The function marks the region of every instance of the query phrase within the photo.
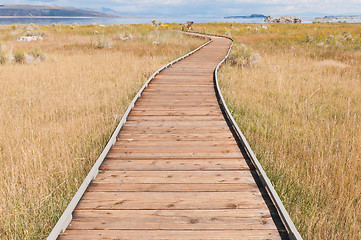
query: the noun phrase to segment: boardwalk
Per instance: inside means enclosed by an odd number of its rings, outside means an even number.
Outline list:
[[[146,89],[130,114],[114,145],[100,168],[100,173],[90,185],[73,213],[73,219],[65,232],[60,235],[59,239],[280,239],[284,231],[263,188],[257,185],[254,174],[237,144],[223,116],[218,104],[213,85],[213,72],[218,63],[224,58],[231,43],[228,39],[213,37],[213,42],[184,60],[161,72]]]

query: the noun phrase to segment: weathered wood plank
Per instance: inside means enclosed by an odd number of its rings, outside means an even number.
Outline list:
[[[165,141],[161,142],[141,141],[116,141],[114,144],[114,148],[139,148],[152,148],[156,147],[163,148],[188,148],[186,149],[194,148],[196,149],[200,147],[211,148],[218,148],[222,149],[233,148],[238,146],[236,142],[236,141],[197,141],[197,144],[193,144],[195,143],[191,141]]]
[[[156,171],[154,170],[163,171],[201,171],[234,170],[249,170],[247,163],[243,160],[239,160],[229,159],[225,160],[221,159],[212,160],[203,160],[195,159],[190,161],[177,159],[175,160],[114,160],[108,159],[101,165],[100,170],[105,171],[116,171],[131,170],[135,171],[139,170]]]
[[[89,192],[242,192],[246,191],[251,192],[258,192],[259,190],[255,183],[220,183],[210,184],[188,183],[184,184],[180,183],[169,183],[163,184],[155,183],[108,183],[92,182],[88,189]]]
[[[220,110],[209,110],[211,111],[205,110],[179,110],[175,111],[169,110],[139,110],[136,109],[132,110],[131,115],[150,116],[223,116]]]
[[[186,209],[190,210],[199,209],[239,209],[264,208],[266,205],[259,193],[241,192],[135,192],[121,192],[117,193],[111,192],[86,192],[83,197],[81,202],[78,204],[77,209],[144,209]]]
[[[223,153],[215,152],[217,153],[203,152],[189,152],[185,153],[181,152],[173,153],[175,152],[161,153],[136,153],[138,152],[130,153],[118,153],[114,151],[116,150],[110,150],[110,151],[106,157],[108,159],[112,159],[116,158],[123,159],[180,159],[185,158],[189,159],[191,158],[195,159],[199,158],[204,159],[210,159],[229,158],[229,159],[233,158],[240,159],[238,158],[243,158],[243,156],[241,152],[233,152]]]
[[[108,210],[104,211],[88,210],[78,210],[74,212],[74,219],[68,229],[104,229],[108,230],[123,229],[136,230],[134,229],[151,230],[155,230],[159,229],[166,230],[250,230],[277,230],[267,209],[247,209],[246,211],[234,210],[199,210],[189,211],[161,210],[157,211],[151,210],[146,210],[134,211],[126,210],[122,211],[118,210]]]
[[[136,240],[140,239],[145,240],[164,239],[185,240],[183,239],[192,240],[239,240],[239,239],[246,240],[258,240],[262,239],[273,240],[280,240],[281,238],[279,232],[275,230],[227,230],[229,231],[216,230],[196,231],[190,230],[186,231],[162,230],[68,230],[59,238],[60,240],[85,239],[109,239]]]
[[[136,214],[141,216],[156,217],[164,216],[165,218],[170,217],[179,217],[187,219],[192,218],[198,218],[196,217],[204,218],[203,222],[222,220],[227,221],[228,217],[232,222],[236,219],[248,219],[246,218],[257,219],[270,218],[271,216],[268,208],[246,209],[234,209],[212,210],[75,210],[73,216],[75,218],[104,218],[108,216],[111,218],[119,218],[133,216]],[[173,223],[170,220],[169,224]],[[211,219],[213,218],[220,218],[218,219]]]
[[[155,121],[159,122],[164,121],[190,121],[188,122],[197,121],[204,121],[202,122],[211,121],[215,121],[224,120],[223,116],[129,116],[127,120],[127,122],[134,121]]]
[[[126,147],[121,146],[117,145],[117,146],[113,147],[110,152],[113,153],[121,153],[125,154],[140,153],[171,153],[175,154],[180,153],[190,154],[201,153],[222,153],[220,154],[227,153],[238,152],[237,146],[217,147],[202,146],[182,147],[173,146],[169,147],[168,146],[164,147],[157,147],[143,148],[139,147],[133,148],[132,146]]]
[[[94,182],[115,183],[201,183],[250,183],[254,182],[252,175],[249,171],[182,171],[177,171],[108,171],[100,172]]]
[[[227,123],[224,121],[206,121],[208,122],[202,121],[171,121],[173,122],[166,121],[162,121],[158,122],[154,121],[155,122],[139,121],[127,121],[126,124],[128,126],[154,126],[159,127],[172,126],[170,127],[179,126],[193,126],[191,127],[200,126],[210,126],[208,127],[217,126],[227,126]]]
[[[135,133],[129,132],[131,133],[125,133],[122,131],[118,137],[119,140],[127,140],[131,141],[136,140],[146,140],[150,141],[159,140],[164,140],[187,141],[211,141],[213,142],[219,140],[219,141],[234,140],[233,135],[229,132],[217,133],[211,134],[213,133],[187,133],[189,134],[181,133],[174,133],[162,134],[148,133],[150,134]]]

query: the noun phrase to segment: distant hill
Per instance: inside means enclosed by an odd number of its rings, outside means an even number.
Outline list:
[[[264,18],[268,17],[262,14],[252,14],[248,16],[228,16],[223,18],[238,18],[247,19],[260,18]]]
[[[0,5],[0,17],[92,17],[105,18],[109,18],[120,17],[113,14],[109,14],[95,11],[78,9],[74,8],[65,7],[51,6],[43,6],[21,5]]]
[[[335,19],[340,18],[360,18],[361,16],[361,15],[339,15],[337,16],[324,16],[324,18],[331,18]]]

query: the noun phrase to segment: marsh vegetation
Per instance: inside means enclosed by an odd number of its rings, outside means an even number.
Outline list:
[[[174,24],[163,27],[148,25],[102,25],[70,26],[54,24],[50,26],[31,25],[0,26],[0,159],[0,239],[37,239],[46,237],[67,205],[98,156],[131,100],[146,79],[159,67],[202,44],[204,40],[194,38],[169,30],[180,26]],[[221,87],[229,107],[271,180],[304,239],[361,239],[361,125],[361,43],[360,24],[250,24],[207,23],[193,25],[194,31],[232,36],[236,40],[230,60],[222,68],[219,74]],[[37,39],[30,41],[18,41],[22,36]]]
[[[22,25],[0,26],[0,133],[0,239],[42,239],[47,236],[73,196],[102,150],[133,97],[150,75],[159,68],[170,61],[194,49],[203,43],[204,39],[194,38],[169,30],[165,27],[157,28],[150,25],[89,25],[83,26],[54,24],[50,26],[31,25]],[[19,40],[23,36],[30,36],[37,40],[25,41]]]
[[[196,31],[228,35],[236,40],[229,62],[219,72],[221,88],[232,113],[266,171],[291,216],[304,239],[361,239],[361,107],[361,43],[360,24],[235,24],[198,24],[194,26]],[[251,57],[258,54],[262,58],[256,64],[252,64]]]

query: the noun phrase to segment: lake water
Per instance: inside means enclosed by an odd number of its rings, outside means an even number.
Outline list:
[[[4,25],[7,24],[27,24],[31,23],[48,25],[52,23],[71,24],[75,23],[80,24],[90,24],[94,23],[99,24],[134,24],[151,23],[153,19],[158,22],[167,23],[184,23],[188,21],[192,21],[196,23],[215,22],[227,22],[250,23],[263,23],[263,19],[236,19],[214,18],[204,18],[180,17],[176,18],[166,17],[127,17],[125,18],[0,18],[0,24]]]
[[[249,23],[263,23],[263,19],[241,19],[239,18],[235,19],[233,18],[231,19],[211,17],[135,17],[113,18],[0,18],[0,24],[4,25],[7,24],[27,24],[31,23],[48,25],[52,23],[71,24],[75,23],[83,25],[84,24],[134,24],[151,23],[152,20],[156,20],[157,22],[168,23],[184,23],[188,21],[194,21],[195,23],[216,22],[226,22]],[[361,22],[361,18],[357,18],[351,19],[336,19],[332,22],[344,21],[349,22]],[[304,23],[312,23],[314,17],[303,18]]]

